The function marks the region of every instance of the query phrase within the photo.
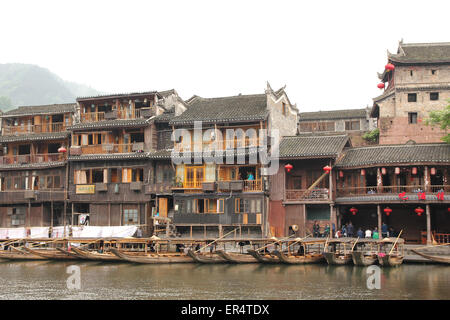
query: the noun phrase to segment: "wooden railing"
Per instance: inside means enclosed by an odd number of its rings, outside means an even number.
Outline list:
[[[183,188],[202,188],[202,185],[203,181],[187,181],[183,182]]]
[[[433,233],[434,240],[439,244],[441,244],[450,243],[450,234],[446,233]]]
[[[256,147],[260,146],[259,140],[256,138],[254,139],[248,139],[244,141],[243,139],[237,140],[227,140],[207,142],[202,142],[182,143],[175,143],[173,148],[177,151],[182,152],[192,152],[196,151],[200,152],[205,151],[211,151],[216,150],[221,151],[233,149],[243,148]]]
[[[99,145],[91,145],[81,146],[81,153],[84,154],[101,154],[122,153],[128,153],[132,152],[132,148],[133,144],[101,144]]]
[[[58,162],[63,161],[67,159],[67,153],[53,153],[51,154],[29,154],[25,155],[5,156],[0,156],[0,164],[6,165],[15,164],[39,163],[44,162]]]
[[[9,126],[4,126],[3,129],[3,135],[17,135],[33,133],[45,133],[60,132],[65,131],[65,123],[61,122],[60,123],[56,123],[41,125],[31,125]]]
[[[123,109],[121,110],[115,110],[107,112],[92,112],[82,113],[80,119],[82,123],[94,122],[111,119],[136,119],[140,118],[141,114],[141,109],[129,110]]]
[[[326,188],[318,188],[314,189],[310,189],[312,190],[304,189],[287,189],[285,192],[285,200],[287,201],[308,200],[329,200],[329,190]]]
[[[383,194],[398,194],[404,192],[409,194],[414,193],[427,192],[424,185],[411,185],[407,186],[384,186],[377,188],[376,186],[364,187],[353,187],[337,188],[337,197],[348,196],[360,195]],[[432,192],[444,191],[448,192],[450,190],[450,186],[446,185],[439,186],[431,185],[430,187]]]
[[[262,191],[262,181],[260,180],[244,180],[244,187],[243,191],[246,192],[255,192]]]

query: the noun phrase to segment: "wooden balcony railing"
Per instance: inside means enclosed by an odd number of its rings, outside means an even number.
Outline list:
[[[256,147],[260,146],[259,139],[246,139],[245,142],[242,138],[241,140],[226,140],[207,142],[194,142],[189,144],[187,143],[174,143],[174,149],[179,152],[192,152],[196,151],[200,152],[205,151],[211,151],[215,150],[222,151],[241,148],[245,148]]]
[[[203,181],[186,181],[184,182],[183,183],[183,188],[201,189]]]
[[[65,131],[65,123],[61,122],[60,123],[56,123],[41,125],[32,125],[10,126],[4,126],[3,129],[3,135],[17,135],[35,133],[49,133],[60,132]]]
[[[377,194],[396,194],[404,192],[409,194],[422,192],[426,192],[424,185],[412,185],[408,186],[383,186],[379,188],[375,186],[365,187],[353,187],[337,188],[337,197],[348,196],[366,195]],[[433,192],[437,192],[441,189],[445,190],[449,190],[449,186],[437,186],[433,185],[435,186],[430,186]]]
[[[285,192],[285,200],[288,201],[314,200],[329,200],[329,192],[328,188],[319,188],[315,189],[310,189],[312,190],[304,189],[287,189]]]
[[[4,165],[19,164],[35,163],[50,162],[58,162],[63,161],[67,159],[67,153],[53,153],[51,154],[29,154],[25,155],[5,156],[0,156],[0,164]]]
[[[141,109],[129,110],[123,109],[121,110],[116,110],[105,112],[94,112],[82,113],[80,119],[82,123],[96,122],[98,121],[114,119],[137,119],[141,117]]]
[[[262,191],[262,181],[260,180],[244,180],[244,187],[243,191],[246,192],[257,192]]]
[[[81,154],[102,154],[123,153],[129,153],[133,151],[133,144],[101,144],[99,145],[91,145],[81,146]]]

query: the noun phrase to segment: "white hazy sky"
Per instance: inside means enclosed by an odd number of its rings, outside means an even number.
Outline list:
[[[91,1],[26,1],[0,1],[0,63],[31,63],[47,68],[64,79],[89,85],[98,90],[109,93],[132,92],[175,88],[184,100],[195,94],[206,97],[262,93],[267,79],[275,90],[287,84],[286,90],[292,102],[296,103],[301,111],[309,111],[364,107],[371,104],[372,98],[380,94],[376,72],[382,71],[387,61],[386,49],[394,53],[401,38],[406,42],[450,42],[449,1],[304,1],[177,1]]]

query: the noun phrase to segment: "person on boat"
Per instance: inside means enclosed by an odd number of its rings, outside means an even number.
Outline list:
[[[377,228],[376,226],[373,232],[372,238],[375,239],[379,239],[379,233]]]
[[[388,231],[388,227],[386,223],[384,221],[381,228],[381,233],[383,238],[385,238],[389,236]]]
[[[339,230],[335,233],[335,237],[338,238],[342,237],[342,234],[340,230]]]
[[[372,231],[369,229],[368,228],[365,232],[365,238],[372,238]]]
[[[298,255],[303,256],[305,253],[304,246],[302,245],[300,245],[298,251]]]
[[[361,227],[359,227],[357,233],[357,237],[360,238],[364,238],[364,232],[363,232]]]
[[[347,236],[349,237],[353,237],[354,233],[354,227],[352,223],[353,222],[349,222],[348,226],[347,227]]]

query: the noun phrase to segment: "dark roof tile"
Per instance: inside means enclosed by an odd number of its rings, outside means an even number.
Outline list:
[[[450,144],[439,143],[441,144],[427,144],[405,145],[390,145],[353,148],[343,151],[346,153],[341,160],[337,163],[336,167],[356,167],[369,166],[379,164],[402,164],[425,163],[450,163]]]
[[[300,158],[337,157],[342,151],[349,139],[347,135],[333,135],[329,136],[290,136],[282,138],[279,148],[279,159],[290,158]]]
[[[196,96],[193,97],[186,102],[188,106],[187,110],[180,115],[174,118],[170,122],[170,124],[185,124],[192,123],[195,121],[202,121],[206,123],[216,123],[265,120],[268,116],[267,103],[267,98],[265,94],[256,94],[254,95],[241,95],[228,97],[214,98],[203,98]]]
[[[391,54],[387,57],[393,62],[406,63],[450,63],[450,41],[445,43],[400,43],[397,54]]]
[[[48,133],[33,134],[13,135],[8,135],[0,136],[0,143],[12,142],[21,141],[33,141],[54,140],[58,140],[67,138],[70,134],[68,131],[64,131],[66,132]]]
[[[344,110],[337,110],[325,111],[309,112],[299,113],[299,121],[323,120],[349,119],[354,118],[366,118],[366,109],[346,109]]]
[[[75,112],[76,107],[76,103],[69,103],[65,104],[42,105],[34,106],[22,106],[12,110],[5,112],[1,117],[23,116],[30,115],[58,114],[71,112]]]

